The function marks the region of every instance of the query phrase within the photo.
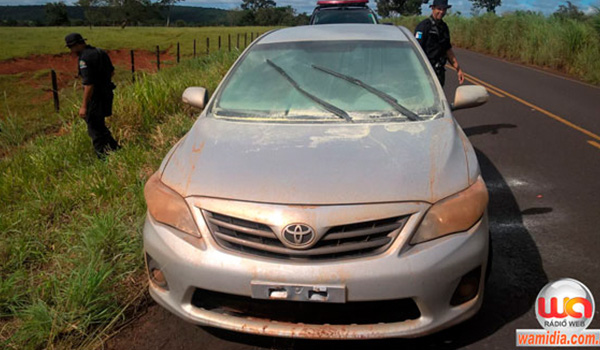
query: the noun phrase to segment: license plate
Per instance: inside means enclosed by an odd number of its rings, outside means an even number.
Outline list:
[[[265,282],[251,282],[252,297],[256,299],[280,300],[337,303],[346,303],[346,290],[345,286],[333,285],[305,285]]]

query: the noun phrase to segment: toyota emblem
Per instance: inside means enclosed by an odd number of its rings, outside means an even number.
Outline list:
[[[302,248],[310,245],[313,241],[315,237],[315,233],[313,229],[309,226],[304,224],[290,224],[283,229],[283,237],[287,244],[293,247],[298,248]]]

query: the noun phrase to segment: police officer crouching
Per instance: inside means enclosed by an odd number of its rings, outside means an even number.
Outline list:
[[[431,6],[432,10],[431,16],[418,24],[415,30],[415,36],[431,63],[442,86],[445,84],[445,65],[447,60],[456,69],[458,77],[459,84],[464,83],[464,75],[459,65],[452,48],[449,29],[446,23],[442,20],[451,5],[448,5],[448,0],[434,0]]]
[[[112,115],[113,91],[115,87],[111,80],[114,73],[114,68],[108,54],[102,50],[86,44],[85,40],[79,33],[71,33],[65,37],[66,46],[70,49],[72,54],[78,55],[78,67],[84,88],[83,102],[79,110],[79,116],[85,119],[88,129],[88,134],[92,140],[95,151],[99,159],[104,159],[109,152],[120,149],[119,145],[110,132],[105,123],[105,118]]]

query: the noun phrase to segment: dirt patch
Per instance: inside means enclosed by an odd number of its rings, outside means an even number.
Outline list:
[[[35,104],[52,100],[52,93],[51,95],[52,88],[51,84],[50,71],[44,72],[40,71],[35,73],[31,73],[27,72],[23,74],[20,83],[28,85],[33,88],[44,91],[43,95],[34,98],[30,101]],[[78,78],[77,73],[58,71],[56,72],[58,89],[60,90],[66,87],[74,80]]]
[[[52,100],[50,77],[50,70],[52,69],[56,71],[58,90],[62,89],[66,87],[78,78],[77,57],[65,52],[64,54],[48,55],[35,55],[25,58],[18,58],[0,61],[0,74],[5,75],[21,74],[20,83],[28,85],[35,89],[40,89],[44,91],[43,95],[33,98],[31,102],[35,104],[40,103],[45,103]],[[156,72],[156,52],[141,50],[134,50],[135,71]],[[129,70],[131,69],[131,57],[130,50],[125,49],[107,51],[114,65]],[[161,66],[165,66],[164,61],[174,62],[174,58],[168,53],[168,49],[160,52]]]
[[[17,74],[27,72],[35,72],[46,69],[54,69],[57,73],[61,72],[73,75],[77,74],[77,58],[68,53],[63,54],[49,55],[35,55],[25,58],[16,58],[3,61],[0,61],[0,74]],[[134,50],[135,71],[156,71],[156,53],[142,50]],[[130,50],[126,49],[108,50],[107,52],[115,66],[120,66],[127,69],[131,69],[131,61]],[[160,61],[173,60],[173,57],[165,51],[160,53]]]

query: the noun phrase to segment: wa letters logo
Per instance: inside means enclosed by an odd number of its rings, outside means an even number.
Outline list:
[[[593,313],[593,307],[592,303],[588,300],[584,298],[579,298],[579,297],[570,299],[568,298],[564,298],[563,303],[563,312],[561,313],[558,312],[558,298],[550,298],[550,312],[547,312],[545,308],[546,304],[546,299],[542,297],[538,299],[538,305],[539,315],[544,318],[564,318],[568,316],[576,318],[591,318]],[[576,311],[574,307],[577,303],[583,305],[584,310],[584,314]]]
[[[595,310],[594,300],[592,295],[588,288],[580,282],[573,279],[561,279],[545,286],[540,292],[537,298],[536,307],[536,316],[541,326],[546,329],[551,331],[558,330],[565,332],[579,332],[587,328],[592,321]]]
[[[600,330],[590,330],[586,328],[591,324],[595,311],[595,301],[589,289],[582,283],[573,279],[568,278],[548,283],[538,294],[535,305],[535,316],[543,329],[516,329],[516,346],[523,346],[600,346]]]

